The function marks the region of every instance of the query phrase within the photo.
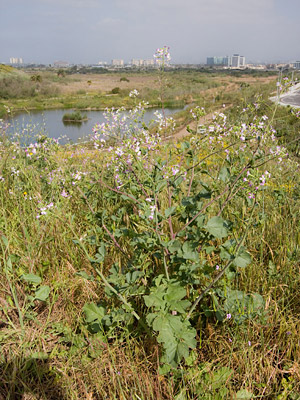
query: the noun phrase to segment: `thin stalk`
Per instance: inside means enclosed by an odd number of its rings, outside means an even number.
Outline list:
[[[175,239],[175,236],[172,223],[172,219],[171,214],[168,218],[169,225],[171,237],[172,240]],[[169,209],[172,205],[172,194],[171,189],[168,181],[168,193]]]

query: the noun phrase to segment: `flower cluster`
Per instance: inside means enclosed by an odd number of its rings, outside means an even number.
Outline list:
[[[105,145],[106,141],[112,141],[114,142],[123,140],[137,134],[143,130],[142,125],[142,121],[145,111],[145,107],[149,104],[147,103],[141,102],[134,108],[127,113],[125,113],[125,108],[123,107],[116,109],[106,109],[104,116],[106,122],[94,126],[93,130],[94,136],[93,134],[92,140],[96,149],[101,148]]]
[[[111,147],[107,150],[111,153],[111,159],[107,164],[107,168],[113,171],[117,188],[120,188],[123,184],[123,178],[127,176],[131,172],[135,162],[140,163],[145,170],[150,170],[152,167],[149,157],[149,153],[157,150],[161,140],[159,134],[150,135],[148,131],[143,130],[137,135],[133,136],[119,144],[119,146]]]
[[[154,55],[155,60],[158,65],[163,67],[169,64],[171,59],[170,52],[169,53],[170,48],[167,46],[163,46],[165,47],[159,48],[158,47]]]
[[[54,207],[54,206],[53,202],[50,203],[44,206],[40,207],[39,208],[39,212],[36,217],[38,219],[42,217],[43,216],[47,215],[47,213],[50,209]]]
[[[246,174],[246,177],[243,178],[244,185],[244,189],[246,189],[248,198],[250,199],[254,199],[256,194],[258,190],[265,186],[267,182],[267,180],[271,178],[271,174],[266,170],[263,174],[259,176],[259,172],[256,170],[252,170],[250,173],[249,169]]]
[[[135,89],[133,90],[129,93],[129,97],[134,98],[138,96],[139,94],[139,92]]]
[[[173,133],[176,126],[176,124],[175,120],[171,117],[164,117],[159,111],[155,111],[154,116],[155,114],[156,120],[153,122],[157,123],[157,128],[160,133],[165,133],[163,134],[169,133],[169,134]]]
[[[278,81],[277,81],[276,85],[279,91],[282,93],[286,91],[292,86],[292,82],[291,81],[288,77],[284,77],[282,80]]]
[[[298,109],[293,108],[292,107],[291,112],[296,118],[300,118],[300,110]]]
[[[202,107],[196,106],[196,107],[191,109],[190,112],[192,116],[192,117],[195,121],[199,121],[201,117],[202,117],[207,114],[206,113],[204,107]]]

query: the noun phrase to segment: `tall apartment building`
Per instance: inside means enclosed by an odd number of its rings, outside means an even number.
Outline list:
[[[213,56],[215,57],[208,57],[207,60],[207,65],[215,65],[224,66],[228,66],[229,61],[229,57],[219,57]]]
[[[11,57],[10,60],[10,64],[23,64],[23,60],[24,59],[20,58]]]
[[[144,60],[144,66],[148,67],[153,66],[155,66],[155,62],[154,59],[150,59],[148,60]]]
[[[111,64],[113,65],[111,66],[119,67],[123,67],[124,65],[124,60],[122,59],[113,59]]]
[[[238,54],[234,54],[231,58],[231,65],[229,65],[233,68],[240,68],[245,67],[245,57]]]
[[[299,69],[300,71],[300,61],[297,61],[293,64],[295,69]]]
[[[132,59],[131,61],[131,65],[137,67],[150,67],[155,65],[155,61],[152,59],[145,60],[141,59]]]
[[[132,59],[131,61],[131,65],[134,66],[139,67],[144,65],[144,60],[140,59]]]
[[[246,64],[245,57],[238,54],[234,54],[233,56],[229,57],[230,56],[222,57],[215,57],[217,56],[207,58],[207,65],[221,66],[225,66],[233,68],[241,68],[245,67]]]

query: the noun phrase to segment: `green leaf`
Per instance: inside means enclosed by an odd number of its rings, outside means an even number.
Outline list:
[[[172,284],[168,286],[165,298],[169,302],[176,301],[180,300],[186,296],[186,289],[178,283],[176,284]]]
[[[205,220],[205,215],[199,215],[195,220],[195,221],[197,224],[198,228],[202,228],[204,226]]]
[[[49,358],[49,355],[47,353],[43,352],[35,352],[31,354],[31,358],[34,359],[45,360]]]
[[[159,309],[164,309],[165,307],[166,302],[164,299],[165,291],[165,287],[163,286],[161,286],[159,287],[149,295],[145,295],[144,297],[144,301],[147,307],[155,307]]]
[[[165,217],[167,218],[173,214],[174,214],[174,213],[176,210],[177,206],[172,206],[174,207],[171,207],[165,210]]]
[[[126,195],[121,195],[121,198],[124,200],[126,200],[138,202],[136,198],[133,196],[130,197]]]
[[[225,183],[228,181],[230,177],[230,173],[228,168],[226,167],[224,167],[220,170],[219,177],[217,177]]]
[[[182,358],[188,358],[189,354],[189,346],[184,342],[179,342],[177,346],[177,358],[179,363]]]
[[[154,330],[159,332],[158,338],[158,342],[161,343],[169,343],[174,342],[174,336],[172,327],[170,326],[170,322],[168,318],[169,316],[162,315],[158,315],[156,319],[153,322],[153,328]]]
[[[198,245],[193,242],[189,241],[185,241],[182,247],[183,254],[183,258],[188,260],[197,261],[199,260],[199,255],[196,248],[197,246]]]
[[[212,378],[212,388],[216,390],[223,387],[222,386],[230,379],[230,376],[233,376],[233,372],[234,372],[231,368],[227,367],[222,367],[215,371]]]
[[[244,250],[242,250],[235,258],[233,264],[238,267],[243,268],[244,268],[249,264],[251,263],[252,259],[249,253]]]
[[[181,185],[181,184],[184,180],[185,179],[181,176],[178,176],[178,177],[174,179],[174,183],[173,183],[175,187],[177,187]]]
[[[164,181],[159,182],[156,187],[156,192],[160,192],[166,185],[166,180],[162,180]]]
[[[186,309],[190,306],[191,303],[187,300],[182,300],[186,295],[186,289],[178,283],[174,284],[172,284],[168,286],[167,292],[165,298],[167,302],[168,309],[172,311],[177,311],[181,313],[184,313]]]
[[[25,274],[21,276],[22,279],[27,282],[30,283],[37,285],[39,285],[42,281],[42,280],[39,276],[32,274]]]
[[[105,246],[106,245],[102,242],[100,246],[99,248],[98,246],[98,252],[96,254],[96,261],[99,263],[104,261],[106,252]]]
[[[36,290],[35,294],[35,298],[36,300],[45,301],[48,299],[50,292],[50,287],[48,286],[42,286],[37,290]]]
[[[246,389],[243,389],[239,390],[236,394],[236,398],[237,400],[244,399],[251,399],[255,396],[253,394]]]
[[[89,275],[84,271],[80,271],[74,274],[78,276],[79,276],[87,280],[93,281],[94,279],[95,278],[91,275]]]
[[[168,242],[167,247],[170,253],[181,252],[181,243],[180,241],[176,239],[177,240],[172,240]]]
[[[169,373],[172,367],[171,366],[167,364],[162,364],[164,365],[159,366],[159,375],[164,375]]]
[[[152,326],[154,321],[157,316],[157,313],[149,313],[148,315],[147,313],[146,320],[147,324],[150,326]]]
[[[86,303],[83,308],[84,314],[85,312],[85,317],[87,322],[90,323],[97,320],[97,321],[101,322],[103,317],[105,316],[106,312],[105,308],[99,305],[99,306],[94,303]]]
[[[1,238],[6,248],[8,247],[8,239],[5,237],[7,236],[1,235]]]
[[[7,259],[6,263],[7,265],[7,269],[10,271],[12,271],[12,263],[10,255]]]
[[[177,365],[178,361],[177,353],[178,343],[174,340],[169,340],[169,341],[165,343],[165,354],[167,363],[169,363],[174,366],[176,366],[172,363],[175,362]]]
[[[219,239],[220,239],[227,236],[228,234],[227,225],[226,221],[222,218],[218,216],[215,216],[210,219],[204,227],[204,229],[210,233],[210,234]]]

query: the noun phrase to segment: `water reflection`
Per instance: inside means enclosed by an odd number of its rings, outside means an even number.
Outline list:
[[[44,111],[34,111],[17,115],[10,119],[10,123],[11,125],[8,132],[9,135],[17,135],[22,137],[24,142],[29,143],[36,140],[32,138],[38,135],[46,135],[49,137],[56,139],[63,138],[59,140],[61,144],[72,143],[76,143],[81,141],[88,140],[89,136],[93,133],[92,129],[97,124],[105,123],[104,112],[102,111],[89,111],[85,112],[85,116],[89,119],[83,121],[73,122],[74,121],[63,122],[63,116],[66,112],[66,110],[46,110]],[[144,121],[147,123],[154,119],[154,112],[162,110],[155,108],[145,110]],[[171,115],[183,109],[177,108],[168,108],[164,110],[166,115]]]

